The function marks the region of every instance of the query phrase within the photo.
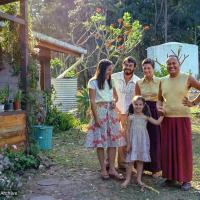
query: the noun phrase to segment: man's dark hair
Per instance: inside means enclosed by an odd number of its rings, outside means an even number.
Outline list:
[[[135,68],[137,64],[135,59],[133,57],[129,56],[127,57],[123,60],[123,64],[127,61],[129,63],[133,63]]]

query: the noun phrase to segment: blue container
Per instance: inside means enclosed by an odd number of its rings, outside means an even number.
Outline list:
[[[37,142],[40,149],[43,150],[51,150],[52,148],[52,136],[53,128],[52,126],[36,125],[38,126],[33,126],[33,136],[36,141]]]

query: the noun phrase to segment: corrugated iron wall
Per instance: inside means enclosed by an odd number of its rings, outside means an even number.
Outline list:
[[[64,112],[68,112],[73,110],[77,108],[76,93],[77,95],[77,78],[72,78],[68,79],[52,79],[52,83],[55,89],[56,93],[56,99],[55,97],[54,103],[60,111]]]

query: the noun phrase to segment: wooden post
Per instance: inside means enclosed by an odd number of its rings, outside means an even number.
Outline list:
[[[25,22],[24,26],[22,23],[20,26],[20,37],[21,55],[21,87],[25,95],[27,94],[27,79],[28,61],[28,0],[20,0],[20,13],[22,20],[23,18]],[[22,108],[26,110],[27,106],[25,102],[25,105],[22,105]]]
[[[39,60],[40,62],[41,67],[40,70],[40,82],[41,90],[46,91],[50,91],[51,89],[51,72],[50,67],[51,53],[49,49],[44,48],[40,48]]]
[[[18,1],[20,0],[0,0],[0,5],[2,5],[14,2]]]
[[[0,72],[3,68],[3,53],[1,43],[0,46]]]
[[[164,1],[165,5],[165,9],[164,20],[164,32],[165,44],[168,40],[168,0],[166,0]]]

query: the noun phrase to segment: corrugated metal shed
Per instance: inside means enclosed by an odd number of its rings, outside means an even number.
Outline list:
[[[68,112],[73,110],[77,108],[76,93],[77,95],[77,78],[71,78],[69,79],[52,79],[52,83],[54,87],[56,92],[56,96],[54,102],[54,103],[58,108],[60,111],[64,112]]]

